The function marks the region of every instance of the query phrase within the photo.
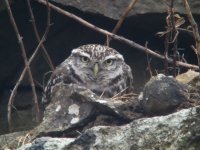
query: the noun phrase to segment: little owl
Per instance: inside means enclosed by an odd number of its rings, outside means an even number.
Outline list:
[[[43,103],[48,103],[51,99],[51,94],[52,90],[56,84],[63,82],[65,84],[69,84],[71,83],[86,87],[99,96],[106,98],[110,98],[119,93],[123,92],[127,93],[131,91],[133,87],[133,80],[131,68],[125,63],[122,55],[114,49],[106,46],[95,44],[87,44],[89,45],[84,45],[72,50],[71,55],[54,70],[44,90]]]

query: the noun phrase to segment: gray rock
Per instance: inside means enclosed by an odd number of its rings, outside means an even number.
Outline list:
[[[57,138],[45,137],[41,137],[43,138],[39,138],[35,140],[31,143],[29,143],[25,145],[21,146],[23,147],[18,148],[18,150],[25,150],[23,149],[30,150],[41,150],[39,149],[46,150],[60,150],[62,149],[74,140],[73,138]]]
[[[81,10],[81,11],[93,13],[98,14],[114,19],[119,19],[129,4],[132,0],[114,0],[116,1],[110,0],[91,0],[87,1],[83,0],[51,0],[57,3],[64,4],[62,5],[74,7]],[[167,3],[169,3],[169,2],[162,0],[159,1],[153,0],[144,1],[146,0],[141,0],[137,2],[137,3],[129,14],[129,16],[133,16],[138,14],[157,13],[162,13],[166,12],[167,8]],[[191,9],[194,14],[200,14],[200,11],[199,7],[200,5],[200,1],[194,0],[190,0],[189,2]],[[185,11],[182,0],[176,0],[174,6],[176,11],[180,13],[185,14]]]
[[[52,95],[51,102],[46,107],[43,120],[37,127],[33,129],[32,133],[33,133],[32,139],[36,137],[47,136],[77,136],[83,131],[93,126],[98,125],[119,125],[127,123],[134,119],[138,118],[139,116],[134,115],[134,109],[132,108],[134,105],[134,101],[125,102],[118,100],[113,101],[109,99],[102,99],[96,95],[90,90],[80,86],[73,84],[65,84],[61,83],[61,84],[55,86],[52,91]],[[131,109],[128,107],[131,106]]]
[[[1,135],[0,136],[0,150],[4,149],[2,150],[10,149],[14,149],[17,147],[15,146],[20,146],[23,141],[23,138],[27,132],[28,131],[20,131],[22,132],[17,132]],[[27,142],[25,139],[24,141],[26,141]],[[30,142],[29,140],[28,143],[29,142]],[[20,140],[21,138],[21,141]]]
[[[51,103],[47,105],[42,123],[30,132],[29,140],[33,141],[20,148],[20,150],[27,149],[25,150],[40,149],[56,149],[60,150],[67,149],[144,149],[194,149],[200,146],[198,141],[200,133],[200,107],[198,106],[191,108],[182,110],[178,112],[165,116],[138,119],[130,117],[124,109],[123,109],[126,102],[128,106],[136,104],[131,102],[117,100],[113,101],[110,99],[102,99],[86,88],[71,84],[67,85],[62,83],[53,87]],[[160,79],[164,78],[166,80],[157,80],[160,81],[165,81],[155,85],[159,86],[166,82],[172,84],[172,81],[176,85],[173,78],[162,76]],[[133,115],[134,109],[127,111]],[[60,138],[57,137],[72,137],[74,138]],[[51,137],[56,137],[58,138],[49,138]],[[122,126],[115,126],[120,125]]]
[[[188,70],[187,72],[180,74],[176,76],[176,80],[180,82],[181,83],[185,84],[189,84],[193,81],[194,81],[195,78],[198,78],[199,74],[200,73],[193,70]]]
[[[67,141],[72,140],[64,147],[56,147],[57,150],[71,150],[80,149],[103,150],[118,149],[122,150],[135,149],[139,150],[148,149],[187,149],[194,150],[200,147],[199,139],[200,131],[200,106],[193,108],[182,110],[173,114],[166,116],[138,119],[126,125],[120,126],[99,126],[91,128],[74,140],[70,139]],[[46,141],[44,142],[39,142],[37,146],[41,146],[41,149],[48,150],[44,146],[47,142],[51,146],[57,139],[48,138],[44,140],[38,139],[35,141]],[[28,150],[34,149],[35,143],[34,141],[32,144],[25,145]],[[58,143],[63,143],[67,140],[60,138]],[[22,147],[20,150],[26,149]],[[52,147],[48,148],[52,150]]]
[[[110,99],[102,99],[94,94],[92,91],[83,87],[73,84],[65,84],[61,83],[61,84],[55,86],[52,91],[51,103],[48,104],[45,109],[43,121],[36,127],[32,130],[27,133],[28,136],[28,140],[33,141],[35,138],[47,136],[56,137],[76,137],[78,136],[87,129],[99,125],[121,125],[129,122],[134,119],[138,118],[140,116],[135,115],[133,107],[135,104],[135,100],[134,98],[128,101],[128,102],[115,99],[114,100]],[[42,142],[43,144],[50,139],[43,139],[39,140],[35,140],[33,144],[27,146],[31,146],[33,145],[38,148],[38,142],[40,146]],[[22,137],[22,139],[27,139],[26,132]],[[9,137],[12,139],[18,138],[13,135]],[[16,142],[12,147],[17,147]]]
[[[145,118],[136,120],[127,125],[115,127],[105,127],[99,126],[88,130],[67,147],[66,149],[83,149],[86,147],[90,147],[87,149],[103,149],[101,150],[120,149],[125,150],[132,149],[136,149],[140,150],[145,149],[198,149],[200,146],[199,140],[200,130],[200,107],[197,107],[188,109],[166,116],[164,116],[149,118]],[[84,144],[84,137],[89,137],[92,142]]]
[[[146,114],[164,114],[172,112],[176,108],[182,103],[189,100],[189,98],[188,87],[185,85],[180,83],[175,79],[173,77],[169,77],[162,74],[158,74],[158,75],[153,77],[147,82],[141,95],[143,96],[139,96],[141,100],[140,101],[141,106],[143,110],[144,110]]]

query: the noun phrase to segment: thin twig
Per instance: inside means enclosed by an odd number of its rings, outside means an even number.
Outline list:
[[[163,59],[164,61],[165,57],[164,56],[159,54],[148,48],[147,50],[145,47],[138,44],[133,41],[130,40],[107,31],[100,28],[92,24],[77,16],[62,9],[50,3],[49,4],[50,8],[51,8],[58,12],[59,13],[64,15],[68,17],[73,19],[83,25],[87,27],[104,35],[107,35],[113,38],[114,39],[127,44],[128,45],[134,48],[144,52],[145,52],[145,54],[148,49],[149,54],[160,59]],[[178,61],[176,62],[177,66],[180,66],[196,70],[200,68],[199,67],[195,65],[190,64]],[[43,0],[36,0],[40,3],[44,5],[46,5],[46,2]],[[174,62],[173,61],[172,59],[168,58],[167,57],[167,61],[170,63]]]
[[[35,22],[35,18],[32,10],[30,0],[27,0],[27,3],[31,19],[32,26],[36,37],[38,43],[40,42],[41,38],[40,38],[38,30]],[[45,47],[43,43],[42,42],[41,47],[43,51],[43,56],[49,65],[52,71],[53,69],[54,71],[54,66],[48,53],[46,48]],[[47,24],[50,24],[50,8],[48,6],[48,0],[47,1]]]
[[[176,68],[177,64],[176,66],[177,59],[178,47],[177,43],[177,39],[178,31],[176,30],[175,23],[174,8],[174,0],[171,0],[170,9],[169,8],[170,12],[169,10],[170,14],[170,26],[172,30],[171,31],[171,41],[168,42],[173,44],[173,49],[172,47],[173,53],[173,70],[174,72],[173,73],[175,77],[177,73],[176,72]]]
[[[105,92],[105,89],[99,97],[101,99],[103,96]]]
[[[14,18],[11,10],[10,5],[8,1],[9,0],[5,0],[6,6],[10,19],[12,25],[16,34],[17,38],[19,42],[20,48],[22,52],[22,56],[24,60],[25,65],[25,69],[26,67],[28,72],[30,83],[32,88],[33,96],[34,101],[36,105],[35,104],[36,108],[36,120],[39,121],[39,114],[40,110],[39,109],[38,100],[36,92],[35,85],[33,79],[33,78],[30,67],[28,63],[28,60],[27,59],[25,47],[21,36],[18,29]],[[9,129],[10,131],[12,127],[11,118],[11,110],[13,109],[11,109],[14,99],[14,97],[11,97],[11,100],[9,100],[8,107],[8,119]]]
[[[151,78],[153,76],[151,68],[151,63],[150,65],[151,59],[150,61],[148,51],[146,51],[147,65],[147,69],[149,72]],[[148,41],[146,41],[145,46],[146,50],[148,46]]]
[[[14,98],[17,92],[17,90],[23,79],[27,70],[27,68],[25,67],[22,72],[20,76],[20,77],[15,85],[15,87],[13,89],[9,99],[8,106],[8,121],[11,122],[11,108],[13,101]],[[30,58],[28,62],[29,67],[30,65],[34,59],[38,52],[41,45],[45,40],[48,32],[49,30],[49,28],[47,28],[46,31],[43,36],[41,40],[36,49]]]
[[[127,87],[121,91],[113,96],[111,99],[112,99],[119,96],[120,95],[129,88]]]
[[[25,67],[20,76],[20,77],[17,82],[10,96],[8,104],[8,122],[10,122],[10,125],[8,126],[12,126],[11,123],[11,109],[12,111],[11,107],[15,96],[17,92],[17,90],[24,77],[27,70],[27,67]],[[48,32],[49,32],[50,24],[51,23],[47,22],[47,26],[45,30],[45,32],[34,52],[30,58],[28,62],[28,66],[30,66],[30,65],[36,56],[42,44],[46,39]]]
[[[119,95],[111,98],[111,100],[130,100],[130,98],[134,96],[138,96],[138,94],[134,93],[126,93],[128,94]]]
[[[192,32],[193,34],[193,32],[187,29],[179,28],[177,28],[177,30],[182,31],[186,33],[190,33],[190,36]]]
[[[195,39],[195,47],[197,48],[195,48],[197,51],[197,56],[198,60],[199,72],[200,70],[200,37],[198,28],[197,24],[194,19],[190,9],[190,7],[187,1],[188,0],[183,0],[184,6],[186,10],[186,14],[189,21],[192,27],[193,34]]]
[[[116,34],[117,33],[119,29],[122,25],[125,19],[134,6],[138,0],[132,0],[124,12],[120,18],[112,31],[112,33]],[[107,38],[106,43],[108,47],[109,45],[109,44],[112,39],[110,36],[106,36]]]
[[[165,47],[164,54],[164,65],[165,67],[164,66],[165,70],[165,75],[168,75],[168,66],[169,68],[168,60],[169,46],[169,37],[170,31],[168,23],[168,16],[166,19],[167,24],[166,29],[167,30],[165,36],[164,49]]]
[[[195,45],[192,45],[190,46],[197,56],[198,56],[198,51],[197,50],[194,46]],[[200,58],[198,57],[197,58],[198,62],[200,62]]]

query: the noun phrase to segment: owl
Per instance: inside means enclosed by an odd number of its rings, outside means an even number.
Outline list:
[[[114,49],[109,47],[97,44],[87,44],[89,45],[84,45],[72,50],[71,55],[54,70],[44,90],[43,99],[43,103],[48,103],[51,99],[51,94],[53,89],[55,85],[60,83],[69,84],[73,83],[78,85],[83,86],[89,89],[97,95],[103,98],[110,98],[119,93],[123,91],[127,93],[133,89],[133,80],[131,68],[125,63],[122,55]]]

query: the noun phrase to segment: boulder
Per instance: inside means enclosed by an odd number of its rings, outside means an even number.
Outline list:
[[[62,83],[55,85],[52,89],[52,96],[49,104],[45,105],[44,117],[42,122],[32,130],[21,135],[21,139],[23,146],[18,149],[22,150],[24,149],[28,150],[41,148],[42,149],[56,149],[60,150],[65,149],[144,149],[157,148],[180,149],[184,148],[189,149],[194,149],[199,146],[198,139],[200,132],[199,128],[200,126],[200,110],[199,103],[195,105],[187,105],[191,107],[187,109],[175,109],[184,102],[191,102],[187,99],[188,94],[186,90],[187,86],[180,84],[174,78],[161,75],[152,78],[145,86],[143,93],[144,99],[139,101],[133,92],[130,97],[126,99],[122,99],[126,96],[113,97],[108,99],[100,97],[88,89],[75,84],[66,84]],[[146,101],[147,95],[144,91],[148,89],[151,94],[148,98],[158,107],[163,105],[168,107],[162,107],[160,116],[154,117],[150,117],[146,110],[150,105],[147,103],[143,103],[141,108],[141,101]],[[11,139],[19,139],[14,133],[7,136]],[[173,114],[166,113],[169,108],[170,111],[172,107],[174,109]],[[160,97],[158,93],[159,89],[162,96]],[[157,106],[157,101],[162,102]],[[153,107],[149,110],[154,111],[154,107]],[[17,148],[16,142],[13,147]],[[195,102],[199,102],[198,97]],[[165,105],[165,101],[170,105]],[[151,99],[155,97],[158,99]],[[22,144],[19,140],[18,143]],[[157,96],[152,96],[154,94]]]
[[[94,93],[88,89],[84,87],[79,86],[75,84],[68,84],[60,83],[53,88],[52,93],[51,101],[46,107],[44,113],[43,121],[35,128],[31,132],[31,140],[37,137],[48,136],[54,137],[73,136],[77,136],[85,130],[94,126],[101,125],[120,125],[128,123],[135,119],[141,117],[141,114],[135,112],[135,108],[133,107],[137,105],[137,99],[131,98],[128,102],[114,99],[115,100],[109,99],[103,99],[99,97]]]
[[[200,107],[192,107],[194,108],[185,109],[167,116],[163,116],[148,118],[144,118],[135,120],[128,124],[121,126],[97,126],[87,130],[85,132],[75,139],[66,139],[60,138],[58,143],[71,140],[71,142],[66,142],[66,146],[58,148],[57,144],[54,144],[56,147],[59,150],[89,149],[96,150],[124,149],[140,149],[138,150],[147,149],[198,149],[200,146],[199,140],[200,130]],[[46,145],[51,145],[59,140],[56,138],[46,138],[38,139],[30,144],[25,145],[18,150],[30,150],[35,148],[37,143],[37,148],[39,147],[42,149],[47,150]],[[55,147],[51,146],[52,147],[48,147],[48,150],[53,150]]]
[[[144,88],[139,97],[140,101],[141,108],[143,109],[145,113],[149,115],[158,114],[164,114],[169,113],[175,110],[178,106],[184,102],[187,102],[189,99],[189,90],[187,85],[185,84],[179,83],[176,79],[171,76],[166,76],[162,74],[158,74],[157,76],[153,76],[145,85]]]
[[[65,6],[72,7],[76,8],[84,12],[86,12],[103,15],[112,19],[118,20],[121,16],[132,0],[125,0],[127,1],[121,0],[114,0],[116,1],[108,0],[92,0],[88,1],[82,0],[50,0],[52,1],[61,4]],[[129,16],[134,16],[140,14],[158,13],[162,13],[166,12],[167,4],[169,4],[169,2],[165,1],[156,1],[150,0],[152,1],[138,1],[135,5],[133,9],[129,14]],[[189,4],[193,13],[196,14],[200,14],[200,10],[199,9],[200,2],[196,0],[189,0]],[[175,11],[180,13],[185,15],[185,11],[184,7],[183,2],[182,0],[175,0],[174,3]]]

